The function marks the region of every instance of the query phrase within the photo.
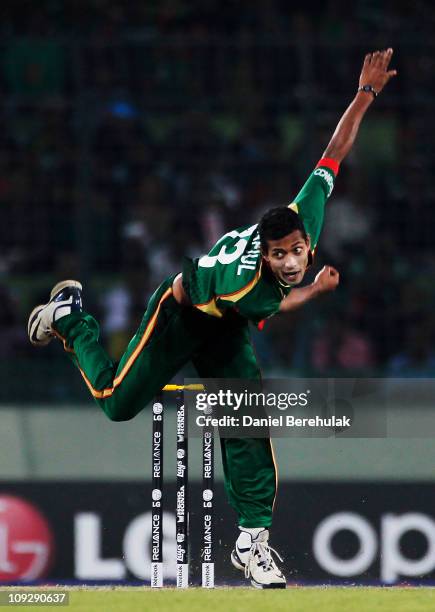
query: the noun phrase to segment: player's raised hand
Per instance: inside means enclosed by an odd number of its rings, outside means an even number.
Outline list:
[[[314,282],[308,286],[292,289],[288,295],[282,299],[279,309],[280,312],[289,312],[299,308],[309,301],[326,292],[335,290],[339,283],[339,274],[337,270],[331,266],[326,265],[322,269],[316,276]]]
[[[313,284],[316,288],[319,293],[322,293],[335,290],[339,283],[339,272],[334,268],[326,264],[316,276]]]
[[[374,89],[374,93],[376,94],[380,93],[389,80],[398,74],[396,70],[388,70],[389,65],[393,54],[393,48],[382,51],[376,51],[366,55],[364,61],[359,81],[359,87],[370,86]]]

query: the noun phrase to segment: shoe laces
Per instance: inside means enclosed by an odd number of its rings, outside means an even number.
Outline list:
[[[263,567],[264,571],[268,571],[277,566],[272,556],[272,552],[277,557],[280,562],[283,562],[283,560],[277,551],[264,542],[253,542],[251,546],[250,552],[250,556],[247,563],[245,565],[245,574],[246,578],[250,578],[250,564],[251,560],[255,558],[256,554],[259,558],[258,565]]]

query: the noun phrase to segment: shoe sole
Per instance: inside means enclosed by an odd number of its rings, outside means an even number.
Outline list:
[[[50,296],[50,300],[59,292],[64,289],[68,287],[73,287],[78,288],[81,292],[82,290],[82,286],[80,282],[75,280],[64,280],[66,281],[61,281],[55,285],[51,291]]]
[[[50,294],[50,301],[46,304],[40,304],[33,309],[29,317],[27,329],[30,342],[34,346],[45,346],[51,342],[52,336],[43,341],[39,340],[34,340],[32,337],[37,330],[38,326],[32,330],[32,327],[36,321],[38,316],[41,312],[60,291],[68,287],[78,288],[82,292],[82,287],[81,283],[75,280],[64,280],[66,281],[61,281],[54,286]]]
[[[254,588],[261,589],[286,589],[286,583],[272,583],[268,585],[265,585],[258,583],[251,578],[251,584]],[[238,570],[245,571],[245,566],[240,563],[235,555],[234,549],[231,553],[231,561],[233,566]]]
[[[266,590],[267,589],[285,589],[286,587],[286,583],[272,583],[267,585],[263,585],[259,583],[258,583],[251,579],[251,584],[254,588]]]

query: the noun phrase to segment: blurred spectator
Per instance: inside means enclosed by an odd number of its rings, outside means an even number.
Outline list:
[[[312,345],[312,364],[316,372],[322,375],[333,372],[369,373],[375,366],[375,361],[373,345],[368,336],[352,322],[341,317],[334,317],[329,319],[323,331],[318,334]]]
[[[428,51],[435,14],[435,5],[424,3],[424,23],[415,9],[394,3],[357,2],[354,15],[343,10],[339,0],[298,7],[276,0],[251,2],[248,12],[225,0],[175,0],[127,5],[107,0],[85,0],[63,4],[44,1],[26,4],[26,20],[17,3],[6,2],[1,15],[4,51],[1,75],[0,208],[2,213],[0,271],[8,276],[17,303],[5,289],[1,345],[13,354],[22,350],[13,330],[23,329],[28,307],[46,284],[65,275],[84,277],[92,289],[104,288],[102,330],[114,355],[119,356],[139,322],[149,294],[166,275],[180,271],[184,253],[195,257],[206,251],[226,231],[255,222],[267,207],[289,202],[303,184],[323,150],[338,117],[356,87],[358,72],[368,41],[381,45],[401,39],[393,61],[401,77],[376,103],[376,111],[368,117],[352,155],[342,169],[327,211],[316,262],[338,265],[343,283],[334,297],[291,317],[276,317],[256,339],[269,371],[348,372],[431,373],[432,365],[431,333],[427,333],[433,302],[435,204],[431,182],[434,167],[433,59]],[[50,350],[39,359],[50,359]],[[414,328],[420,317],[425,323]]]
[[[418,378],[422,377],[433,378],[435,371],[435,356],[433,332],[433,321],[429,321],[425,320],[413,323],[409,322],[408,327],[405,333],[405,345],[403,351],[393,356],[389,362],[387,371],[388,376],[397,378],[404,377],[411,377]]]
[[[10,293],[5,285],[0,284],[0,358],[5,359],[9,359],[13,356],[25,354],[28,350],[28,340],[26,336],[26,331],[20,322],[17,302]]]
[[[50,95],[62,93],[65,85],[66,69],[64,48],[54,40],[31,38],[12,39],[7,46],[3,61],[4,76],[10,93],[22,95]]]

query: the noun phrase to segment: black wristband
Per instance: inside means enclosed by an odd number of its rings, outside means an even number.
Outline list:
[[[364,85],[360,87],[359,87],[357,91],[359,92],[361,91],[369,93],[372,93],[375,99],[377,97],[378,93],[373,87],[372,85]]]

